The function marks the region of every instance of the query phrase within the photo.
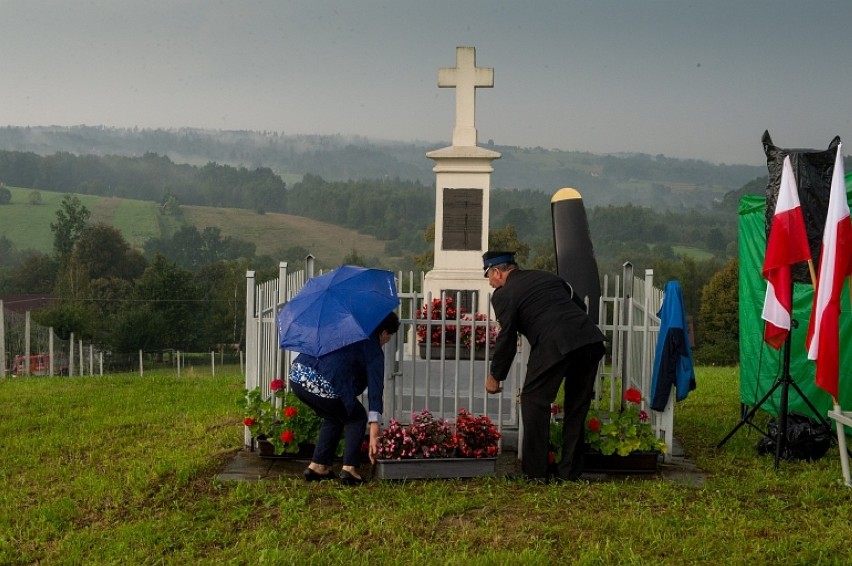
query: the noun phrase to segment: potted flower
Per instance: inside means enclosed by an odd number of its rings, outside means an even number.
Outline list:
[[[607,455],[615,454],[625,456],[637,452],[646,452],[665,453],[667,449],[665,441],[657,437],[652,428],[649,415],[640,408],[643,400],[640,390],[629,387],[625,392],[620,410],[614,411],[603,411],[593,407],[587,416],[585,439],[591,451]]]
[[[487,315],[483,313],[478,313],[474,315],[470,314],[463,314],[460,319],[463,322],[460,325],[461,344],[468,348],[473,347],[479,349],[485,348],[486,340],[492,348],[499,333],[499,325],[495,324],[490,324]],[[476,322],[481,322],[484,324],[476,324]]]
[[[485,313],[468,314],[463,307],[456,308],[452,297],[432,299],[431,303],[424,302],[417,314],[417,319],[435,321],[434,323],[420,324],[416,326],[417,341],[419,345],[421,358],[426,358],[427,344],[431,345],[433,357],[439,355],[443,346],[447,358],[455,358],[455,348],[458,342],[461,347],[459,359],[470,359],[472,349],[475,359],[484,359],[484,348],[487,341],[492,347],[499,332],[499,326],[488,319]]]
[[[428,342],[433,346],[439,346],[443,343],[454,345],[456,340],[456,325],[444,324],[442,325],[440,321],[454,321],[457,317],[457,312],[452,297],[446,297],[443,301],[439,298],[433,299],[431,303],[424,302],[417,315],[418,319],[439,321],[434,324],[420,324],[416,326],[417,342],[423,344]]]
[[[310,452],[310,445],[316,440],[322,421],[312,410],[301,402],[292,392],[284,390],[284,381],[279,378],[270,382],[271,397],[265,399],[259,387],[247,392],[243,401],[244,417],[243,424],[249,429],[253,439],[257,442],[262,456],[276,456],[284,454],[296,454]]]
[[[419,413],[412,415],[412,422],[408,425],[404,425],[395,419],[391,419],[390,425],[383,431],[380,443],[378,458],[383,459],[443,458],[454,457],[457,443],[452,427],[444,418],[436,419],[429,410],[424,409]]]
[[[381,436],[375,475],[379,479],[390,479],[455,478],[494,475],[501,434],[488,416],[476,417],[464,409],[460,410],[454,423],[442,418],[437,419],[426,409],[412,416],[411,424],[404,425],[393,418]]]
[[[476,417],[469,413],[466,409],[461,408],[455,422],[455,439],[458,453],[462,457],[482,458],[487,457],[497,457],[499,450],[499,441],[501,434],[493,423],[490,418],[484,415]]]
[[[649,415],[641,408],[643,397],[638,389],[628,388],[624,394],[621,406],[617,410],[611,411],[600,409],[598,402],[594,402],[586,417],[585,434],[586,451],[584,468],[588,471],[621,472],[639,473],[656,471],[659,455],[667,452],[667,446],[664,440],[657,437],[652,428]],[[552,411],[551,444],[557,448],[551,459],[556,460],[560,458],[559,449],[561,442],[561,422],[555,419],[560,409],[555,405]]]

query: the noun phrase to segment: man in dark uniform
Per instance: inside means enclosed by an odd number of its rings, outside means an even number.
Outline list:
[[[492,394],[500,392],[516,353],[518,332],[526,337],[531,347],[525,381],[520,395],[523,425],[522,468],[525,478],[547,482],[550,408],[564,379],[564,421],[562,443],[562,457],[556,468],[556,480],[577,480],[582,472],[583,463],[585,419],[591,402],[599,363],[605,352],[603,334],[586,313],[585,305],[579,297],[575,297],[569,284],[554,273],[535,270],[523,270],[518,267],[513,252],[488,251],[483,256],[483,266],[490,285],[495,289],[491,301],[501,328],[493,349],[490,373],[486,380],[486,391]]]

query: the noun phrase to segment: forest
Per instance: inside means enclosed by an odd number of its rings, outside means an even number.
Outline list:
[[[259,269],[261,277],[274,275],[274,258],[257,258],[253,243],[222,235],[217,229],[180,223],[182,204],[251,209],[257,213],[285,212],[355,229],[385,241],[385,256],[404,259],[394,265],[382,264],[384,258],[364,258],[353,249],[347,263],[379,263],[384,267],[429,269],[431,257],[430,229],[434,218],[434,188],[428,184],[396,177],[353,180],[329,180],[308,172],[289,186],[268,167],[251,168],[209,162],[201,166],[174,162],[168,157],[148,152],[139,157],[83,155],[61,152],[42,156],[33,152],[0,151],[0,180],[4,185],[65,193],[67,197],[52,226],[55,247],[49,255],[17,249],[0,230],[0,292],[50,292],[62,299],[58,306],[38,315],[43,323],[53,325],[59,333],[75,330],[118,351],[172,347],[190,351],[207,349],[212,344],[242,341],[242,303],[232,296],[241,292],[246,269]],[[634,204],[587,206],[588,221],[601,274],[620,275],[622,263],[630,260],[638,272],[648,267],[655,269],[657,281],[680,279],[688,312],[697,317],[702,308],[702,291],[736,254],[736,195],[745,191],[762,192],[766,183],[758,179],[736,191],[730,191],[705,207],[654,209]],[[554,270],[549,194],[535,189],[494,189],[491,198],[491,242],[517,249],[526,266]],[[75,199],[78,193],[157,201],[163,214],[178,218],[177,228],[145,243],[143,249],[132,249],[116,229],[88,222],[88,211]],[[304,257],[306,249],[291,249],[292,257]],[[703,337],[702,325],[696,324],[698,337]],[[206,301],[209,308],[195,308]],[[173,328],[187,329],[177,335]]]

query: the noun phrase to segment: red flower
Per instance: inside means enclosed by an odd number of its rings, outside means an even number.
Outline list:
[[[289,406],[285,408],[284,413],[285,418],[291,418],[295,417],[298,413],[298,409],[295,407]]]
[[[629,402],[637,404],[641,403],[642,397],[641,393],[638,389],[632,388],[628,388],[625,392],[624,399]]]
[[[589,420],[588,425],[589,431],[596,432],[600,431],[601,425],[600,421],[597,417],[593,417]]]
[[[249,427],[251,426],[255,423],[255,419],[251,417],[248,417],[244,419],[243,423],[244,425]]]
[[[548,452],[548,463],[550,464],[554,464],[555,462],[555,454],[552,450]]]
[[[551,415],[556,415],[561,411],[561,407],[557,404],[551,404],[550,409],[551,407]]]
[[[279,379],[275,379],[270,382],[270,390],[274,392],[278,391],[285,388],[284,387],[285,385],[283,380]]]
[[[644,423],[648,421],[649,420],[649,416],[646,411],[643,410],[639,412],[639,420]]]
[[[285,430],[280,434],[280,439],[286,444],[293,442],[295,438],[295,434],[290,430]]]

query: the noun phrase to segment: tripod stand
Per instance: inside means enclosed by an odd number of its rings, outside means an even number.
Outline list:
[[[777,436],[775,440],[775,458],[774,463],[777,471],[781,456],[788,441],[787,436],[789,389],[792,386],[822,424],[830,429],[829,423],[821,415],[797,384],[792,379],[790,373],[790,347],[792,331],[787,336],[784,343],[782,375],[775,382],[766,394],[744,415],[740,421],[716,447],[721,448],[742,426],[747,424],[758,431],[767,438],[772,438],[769,434],[758,427],[752,420],[757,411],[772,395],[780,386],[781,392],[779,414],[779,427]],[[797,321],[792,320],[791,325],[794,329],[798,326]]]

